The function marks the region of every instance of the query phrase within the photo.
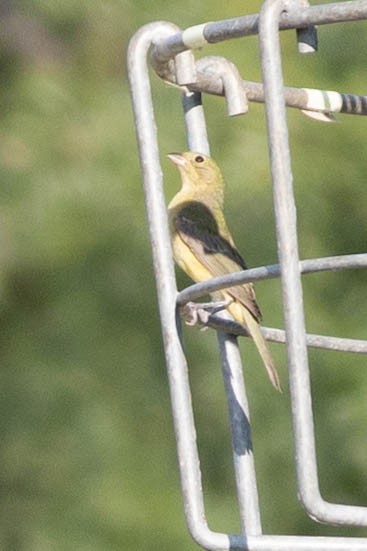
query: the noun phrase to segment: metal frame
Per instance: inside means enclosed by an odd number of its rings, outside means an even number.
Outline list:
[[[200,469],[186,360],[181,342],[178,306],[203,294],[236,283],[281,276],[285,330],[264,329],[265,338],[286,342],[287,346],[299,497],[309,515],[316,520],[327,523],[367,526],[367,508],[330,503],[324,501],[319,492],[307,350],[310,346],[367,353],[367,342],[306,334],[303,315],[301,274],[316,271],[367,267],[367,254],[299,261],[296,219],[285,105],[328,114],[332,111],[366,115],[367,97],[283,88],[279,30],[296,28],[301,52],[317,48],[315,25],[367,18],[367,1],[363,0],[310,7],[302,0],[265,0],[260,13],[229,20],[195,26],[183,31],[171,23],[159,22],[149,24],[140,29],[130,41],[128,56],[129,73],[146,202],[164,344],[169,381],[185,514],[190,532],[199,545],[210,550],[348,551],[367,550],[367,538],[350,538],[262,535],[249,420],[249,412],[236,334],[244,333],[233,321],[217,316],[211,316],[210,325],[218,329],[218,337],[230,417],[238,501],[243,533],[236,535],[214,532],[208,528],[205,516]],[[247,112],[247,101],[265,101],[279,257],[280,265],[262,267],[194,285],[178,294],[174,273],[150,84],[148,72],[148,58],[158,75],[184,88],[183,101],[189,149],[210,154],[200,91],[226,96],[229,115]],[[225,58],[211,57],[195,62],[191,49],[208,43],[259,33],[264,85],[242,81],[236,68]]]

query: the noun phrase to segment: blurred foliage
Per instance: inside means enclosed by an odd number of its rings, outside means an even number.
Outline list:
[[[176,2],[57,0],[1,0],[0,7],[1,138],[0,142],[1,308],[1,457],[0,547],[7,551],[196,549],[184,524],[147,229],[125,68],[125,53],[130,36],[144,23],[162,18],[184,26],[243,14],[243,2]],[[367,204],[365,192],[367,147],[364,118],[340,116],[338,124],[322,125],[296,112],[288,112],[298,210],[300,250],[303,258],[366,251]],[[366,468],[367,442],[365,437],[367,376],[362,359],[351,355],[310,351],[321,486],[326,499],[350,503],[367,504]],[[251,266],[276,262],[276,255],[263,108],[253,104],[247,117],[228,119],[221,99],[204,98],[212,149],[227,179],[227,211],[236,240]],[[242,345],[251,403],[256,461],[264,528],[267,533],[367,535],[366,530],[322,527],[309,520],[297,503],[288,392],[278,397],[271,388],[250,342]],[[225,400],[214,334],[185,329],[209,523],[214,530],[239,531]],[[320,53],[304,58],[296,52],[294,32],[282,33],[286,84],[363,93],[365,22],[319,28]],[[303,279],[308,331],[366,338],[366,275],[361,271],[309,275]],[[178,188],[177,174],[164,158],[167,152],[186,148],[178,93],[152,77],[168,200]],[[248,79],[260,79],[257,39],[253,37],[209,47],[198,55],[213,53],[231,58]],[[282,326],[279,281],[257,284],[266,325]],[[272,345],[285,383],[286,379],[284,348]],[[246,14],[258,11],[260,2],[246,2]],[[179,273],[180,286],[188,281]]]

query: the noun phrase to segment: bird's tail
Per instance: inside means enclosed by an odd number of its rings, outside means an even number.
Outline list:
[[[234,301],[228,306],[228,310],[236,320],[243,324],[251,336],[254,341],[258,351],[261,357],[271,382],[276,389],[281,392],[282,391],[279,376],[266,342],[262,334],[261,329],[258,323],[247,309],[239,303]]]

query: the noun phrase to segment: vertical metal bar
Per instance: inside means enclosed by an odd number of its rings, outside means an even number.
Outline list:
[[[168,375],[181,484],[186,520],[191,535],[200,546],[213,551],[235,551],[247,548],[243,536],[213,532],[207,527],[203,498],[201,475],[186,360],[184,356],[179,335],[179,321],[176,308],[177,294],[165,202],[163,191],[162,173],[159,161],[157,133],[154,117],[152,97],[147,64],[147,56],[153,40],[177,31],[174,25],[158,21],[142,27],[131,39],[128,50],[128,63],[129,77],[142,173],[157,289],[162,331]]]
[[[163,337],[167,364],[181,478],[181,483],[187,522],[191,532],[196,539],[204,538],[207,531],[204,509],[201,478],[188,376],[186,363],[177,329],[176,306],[177,293],[168,226],[157,140],[157,133],[154,117],[147,63],[147,55],[153,40],[159,34],[168,33],[175,27],[160,22],[147,25],[135,34],[129,45],[128,56],[129,74],[141,164],[143,173],[143,180],[156,279]]]
[[[231,335],[217,332],[218,339],[229,411],[237,492],[243,534],[256,536],[262,533],[256,477],[252,444],[249,408],[245,387],[242,363],[237,338]]]
[[[310,381],[308,364],[302,290],[297,237],[296,210],[293,189],[284,96],[279,35],[279,19],[284,7],[284,0],[265,0],[259,19],[259,35],[268,131],[268,140],[271,164],[279,259],[280,261],[285,322],[286,330],[290,385],[296,453],[296,462],[299,496],[310,516],[320,521],[339,524],[366,525],[367,519],[367,508],[334,504],[324,501],[319,492]]]
[[[318,42],[317,29],[315,25],[311,25],[306,28],[300,28],[296,29],[297,39],[298,45],[298,49],[301,54],[306,54],[315,53],[318,48]],[[298,0],[299,6],[301,9],[306,7],[307,9],[310,5],[309,0]]]
[[[202,102],[201,92],[185,92],[182,96],[182,102],[184,114],[188,145],[190,151],[199,152],[210,156],[210,151],[206,126]]]
[[[176,56],[175,61],[175,66],[176,80],[178,85],[186,86],[187,85],[196,82],[197,78],[196,72],[195,59],[192,50],[188,50]]]
[[[299,52],[302,54],[306,54],[315,53],[318,48],[318,43],[317,30],[315,26],[312,26],[305,29],[297,29],[297,39]]]
[[[222,368],[228,405],[231,432],[237,495],[239,506],[242,532],[247,535],[261,535],[261,525],[256,478],[250,428],[248,400],[246,395],[241,358],[237,337],[219,332],[217,334],[222,364]],[[184,93],[183,102],[188,140],[188,145],[190,150],[202,152],[209,155],[210,151],[207,135],[204,112],[201,103],[201,93]]]
[[[286,327],[290,385],[295,438],[297,471],[300,496],[306,508],[315,500],[320,500],[317,473],[310,384],[308,366],[303,305],[297,237],[296,212],[292,186],[292,177],[283,87],[280,46],[278,32],[278,22],[283,6],[283,0],[266,0],[261,11],[259,23],[259,31],[261,58],[265,97],[266,114],[268,130],[268,141],[272,172],[279,260],[280,259],[285,323]]]

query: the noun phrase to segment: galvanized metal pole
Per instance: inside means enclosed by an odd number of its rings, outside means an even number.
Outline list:
[[[249,419],[249,408],[245,388],[241,358],[238,343],[236,337],[218,331],[217,335],[229,413],[236,484],[242,530],[245,535],[261,535],[261,524],[258,499],[257,487]],[[207,135],[205,120],[200,95],[187,93],[183,95],[183,102],[189,149],[210,155],[210,150]],[[231,99],[235,94],[232,85],[227,101],[230,113],[234,111]],[[231,72],[231,68],[226,64],[224,68],[222,62],[216,59],[216,67],[223,71]],[[241,94],[237,95],[234,103],[237,110],[242,110],[241,99]]]
[[[292,415],[295,439],[298,488],[300,499],[311,517],[323,522],[367,526],[367,508],[328,503],[320,495],[318,480],[310,381],[308,363],[300,266],[297,237],[296,208],[294,197],[283,86],[279,31],[279,18],[286,8],[285,0],[265,0],[259,19],[259,33],[264,86],[269,150],[273,182],[278,250],[281,272],[285,324],[286,328],[289,373],[292,404]]]
[[[186,363],[178,332],[179,322],[176,310],[177,293],[168,226],[157,139],[157,132],[154,117],[147,63],[147,56],[153,42],[177,30],[172,24],[159,22],[147,25],[138,31],[130,41],[128,55],[129,73],[142,172],[157,288],[163,337],[170,387],[171,398],[183,497],[186,517],[189,529],[198,541],[205,540],[210,532],[206,525],[202,491],[201,475],[196,440],[196,435]]]

